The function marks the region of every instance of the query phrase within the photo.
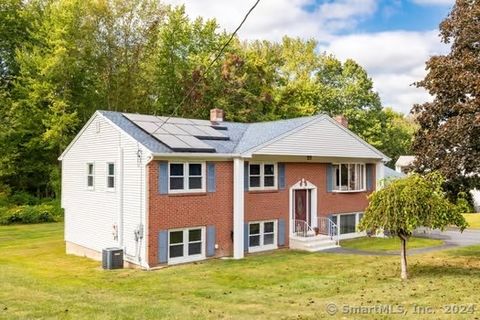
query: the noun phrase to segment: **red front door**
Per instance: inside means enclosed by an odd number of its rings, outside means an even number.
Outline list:
[[[308,205],[307,200],[307,190],[295,190],[294,195],[294,204],[295,216],[295,220],[300,220],[308,222],[307,221],[307,209]]]

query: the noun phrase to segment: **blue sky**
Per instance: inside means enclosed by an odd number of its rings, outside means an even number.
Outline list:
[[[438,35],[438,25],[448,14],[455,0],[260,0],[259,4],[246,22],[239,35],[244,39],[267,39],[276,42],[286,35],[308,39],[313,38],[318,41],[320,50],[334,55],[341,60],[350,58],[355,60],[365,68],[374,81],[374,87],[379,93],[384,105],[392,107],[396,110],[408,113],[414,103],[420,103],[431,99],[427,92],[412,86],[412,83],[421,80],[425,75],[425,62],[431,55],[447,53],[449,48],[440,42]],[[191,17],[202,16],[208,18],[215,18],[222,27],[228,31],[233,31],[255,0],[165,0],[173,5],[185,4],[187,13]]]

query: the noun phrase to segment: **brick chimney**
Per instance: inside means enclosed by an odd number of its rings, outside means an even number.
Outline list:
[[[343,115],[338,115],[334,117],[335,120],[343,126],[343,127],[348,128],[348,122],[347,118]]]
[[[210,110],[210,121],[215,122],[222,122],[224,119],[224,111],[221,109],[215,108]]]

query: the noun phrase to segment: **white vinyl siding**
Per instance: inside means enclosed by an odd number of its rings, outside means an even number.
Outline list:
[[[272,155],[299,155],[304,156],[327,157],[358,158],[373,159],[379,159],[383,157],[366,143],[347,130],[334,123],[335,120],[325,118],[321,118],[313,122],[305,127],[285,136],[254,151],[253,154]]]
[[[125,250],[126,258],[138,263],[138,254],[145,262],[145,239],[136,243],[134,231],[141,225],[145,225],[146,186],[145,177],[145,164],[149,155],[148,151],[141,146],[99,114],[96,114],[89,124],[64,156],[62,160],[62,206],[65,210],[65,240],[100,252],[103,248],[120,246],[119,241],[114,238],[114,225],[119,232],[123,231],[123,242]],[[107,183],[108,163],[115,163],[115,192],[108,192]],[[94,191],[86,188],[86,163],[94,163]],[[119,213],[123,208],[123,226],[119,226]],[[138,160],[139,147],[142,151]],[[121,161],[123,157],[123,166]]]

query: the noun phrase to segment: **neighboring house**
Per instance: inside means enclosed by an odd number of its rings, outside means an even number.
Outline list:
[[[61,156],[62,166],[62,206],[65,210],[65,236],[67,252],[99,259],[101,250],[108,247],[120,247],[124,249],[126,262],[145,268],[199,260],[211,257],[227,257],[242,258],[246,253],[287,247],[314,251],[335,245],[332,229],[338,228],[341,237],[357,236],[356,227],[368,203],[367,198],[384,175],[384,163],[390,159],[348,130],[345,118],[339,119],[344,125],[325,115],[251,124],[224,122],[222,110],[212,109],[210,120],[194,120],[102,111],[96,112]]]
[[[397,172],[406,174],[410,172],[412,166],[414,161],[415,161],[415,156],[407,155],[403,156],[400,156],[396,162],[395,165],[395,169]]]

